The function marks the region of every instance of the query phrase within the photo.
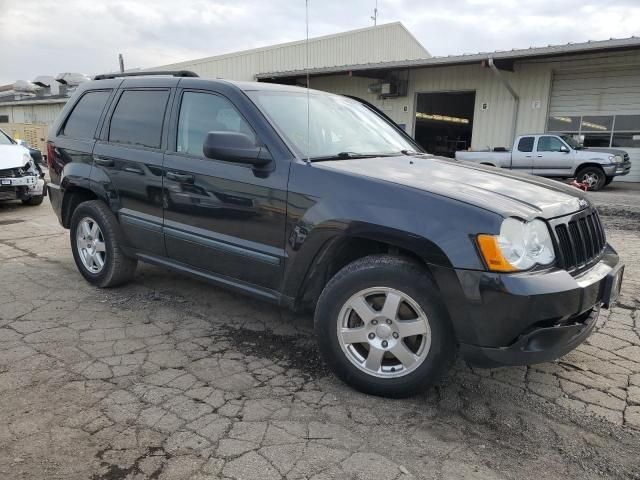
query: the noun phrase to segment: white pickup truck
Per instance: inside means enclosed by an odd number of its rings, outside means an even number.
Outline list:
[[[610,183],[615,176],[627,175],[631,167],[628,153],[622,150],[603,148],[586,148],[582,146],[572,137],[568,135],[542,134],[517,136],[512,150],[476,151],[458,151],[455,155],[455,159],[525,172],[546,177],[565,178],[574,178],[578,181],[587,185],[590,190],[599,190]]]

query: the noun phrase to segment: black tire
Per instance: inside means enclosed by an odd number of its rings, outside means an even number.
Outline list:
[[[587,183],[591,182],[588,188],[589,191],[597,191],[603,188],[605,184],[606,178],[604,171],[600,167],[592,166],[587,166],[580,169],[576,174],[576,180],[581,183]]]
[[[44,199],[43,195],[39,196],[37,196],[26,198],[28,199],[23,199],[22,202],[24,205],[33,206],[37,206],[42,204]]]
[[[126,256],[121,247],[124,243],[123,236],[120,226],[115,216],[103,202],[98,200],[92,200],[81,203],[75,210],[72,216],[70,226],[70,237],[73,256],[78,269],[88,282],[100,288],[105,288],[117,286],[127,282],[133,278],[138,261]],[[95,222],[100,227],[105,246],[105,254],[104,265],[98,273],[94,273],[86,267],[80,257],[77,241],[77,233],[80,222],[87,218]]]
[[[616,177],[606,177],[606,179],[604,185],[605,186],[609,185],[614,179]]]
[[[324,289],[318,301],[315,314],[315,326],[320,350],[327,364],[340,379],[362,392],[379,396],[399,398],[413,395],[434,385],[449,368],[455,357],[456,346],[455,338],[447,312],[439,297],[438,290],[426,269],[412,260],[396,256],[386,255],[373,255],[356,260],[339,271],[329,282]],[[372,287],[381,287],[390,288],[410,297],[422,310],[426,315],[431,335],[431,345],[425,352],[424,360],[415,368],[402,376],[387,378],[381,378],[366,372],[354,364],[342,348],[338,339],[338,320],[343,307],[353,295]]]

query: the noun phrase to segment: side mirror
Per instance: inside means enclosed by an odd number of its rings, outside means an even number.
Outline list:
[[[209,132],[205,138],[203,146],[203,153],[207,158],[247,164],[259,167],[270,163],[272,159],[265,147],[256,146],[252,139],[247,135],[239,132],[217,131],[213,132]]]
[[[560,148],[560,152],[565,153],[569,153],[570,151],[570,150],[566,145],[562,145]]]

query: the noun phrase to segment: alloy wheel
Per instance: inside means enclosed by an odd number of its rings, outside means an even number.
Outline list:
[[[76,248],[83,266],[90,272],[94,274],[100,273],[104,267],[106,260],[106,247],[104,237],[102,232],[96,221],[89,217],[84,217],[78,224],[76,232]]]
[[[428,355],[431,344],[431,332],[428,318],[417,302],[403,292],[387,287],[373,287],[361,291],[352,296],[343,306],[338,317],[337,332],[340,346],[351,363],[361,370],[370,375],[382,378],[400,377],[406,375],[420,366]]]

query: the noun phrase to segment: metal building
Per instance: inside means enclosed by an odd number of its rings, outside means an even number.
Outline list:
[[[425,58],[429,58],[430,54],[401,23],[397,22],[308,39],[309,64],[310,68],[319,68]],[[277,71],[301,69],[307,65],[307,41],[298,41],[156,67],[148,70],[171,70],[184,69],[194,71],[203,77],[255,81],[258,75]],[[44,98],[40,89],[30,97],[13,98],[14,85],[0,87],[0,128],[19,138],[25,139],[43,150],[48,127],[52,125],[70,95],[52,95],[49,91]],[[20,82],[28,84],[38,83],[35,78],[33,82]]]
[[[318,68],[309,70],[311,88],[358,96],[376,105],[410,133],[430,152],[450,156],[457,150],[470,148],[478,150],[500,147],[510,148],[514,135],[527,133],[564,132],[583,137],[586,147],[619,147],[628,151],[632,160],[632,170],[628,176],[616,178],[622,181],[640,181],[640,38],[627,38],[526,49],[351,66]],[[257,80],[306,85],[306,71],[301,70],[257,75]]]
[[[308,46],[304,40],[205,58],[155,67],[149,70],[173,70],[180,69],[191,70],[204,77],[250,81],[254,81],[258,75],[274,72],[304,69],[307,65],[307,51],[310,68],[323,68],[404,60],[411,60],[429,58],[430,54],[401,23],[395,22],[371,27],[348,31],[336,34],[309,39]]]

